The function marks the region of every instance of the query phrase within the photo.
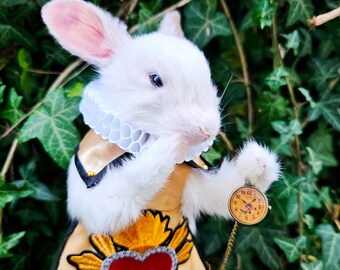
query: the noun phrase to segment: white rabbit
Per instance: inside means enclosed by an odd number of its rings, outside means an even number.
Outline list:
[[[220,126],[219,100],[216,89],[211,80],[210,68],[204,55],[196,46],[185,38],[180,23],[179,12],[171,12],[165,16],[156,32],[144,35],[132,37],[128,34],[126,25],[106,12],[92,4],[77,0],[53,0],[45,5],[42,11],[42,17],[50,32],[66,50],[92,64],[97,68],[98,78],[86,87],[80,108],[86,123],[108,143],[118,145],[121,151],[131,152],[134,156],[121,160],[122,164],[117,168],[108,167],[99,182],[89,188],[85,185],[73,158],[70,165],[68,177],[68,209],[72,218],[81,222],[89,233],[116,233],[126,228],[140,217],[142,212],[158,192],[166,192],[165,187],[176,165],[192,159],[208,149],[218,133]],[[229,218],[227,199],[230,193],[247,179],[264,191],[278,178],[279,166],[276,155],[252,141],[245,144],[244,148],[234,160],[225,159],[218,171],[211,172],[200,169],[191,169],[181,196],[181,214],[188,218],[191,230],[195,232],[195,219],[202,212]],[[120,155],[112,155],[113,160]]]

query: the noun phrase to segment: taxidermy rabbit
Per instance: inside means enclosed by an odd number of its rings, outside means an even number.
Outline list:
[[[192,240],[195,229],[195,219],[202,213],[230,218],[226,199],[234,189],[244,184],[247,179],[265,192],[278,177],[279,167],[276,155],[252,141],[246,143],[239,155],[233,160],[225,159],[219,169],[207,169],[205,162],[198,157],[211,146],[220,128],[219,100],[216,89],[211,80],[210,70],[206,58],[196,46],[185,38],[180,23],[179,12],[171,12],[164,17],[157,31],[149,34],[131,37],[125,24],[105,11],[90,3],[79,0],[52,0],[42,8],[42,17],[50,32],[65,49],[96,67],[99,77],[86,86],[80,106],[85,123],[92,128],[80,144],[70,164],[68,175],[68,210],[73,222],[60,256],[58,269],[96,269],[100,270],[129,269],[207,269]]]

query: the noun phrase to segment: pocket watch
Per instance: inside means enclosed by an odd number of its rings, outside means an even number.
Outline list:
[[[245,185],[235,189],[231,194],[229,198],[229,211],[232,217],[238,222],[245,225],[253,225],[258,223],[262,221],[266,217],[267,213],[270,208],[268,201],[264,193],[258,188],[254,185],[250,184],[250,182],[246,181]]]

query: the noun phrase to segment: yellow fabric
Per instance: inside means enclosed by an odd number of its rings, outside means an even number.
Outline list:
[[[171,241],[167,245],[175,250],[186,239],[191,239],[191,235],[188,231],[187,223],[183,221],[180,209],[183,190],[191,169],[191,167],[185,164],[181,164],[176,166],[166,185],[148,204],[145,209],[161,210],[163,217],[168,216],[170,219],[167,225],[173,230],[178,226]],[[114,242],[126,247],[134,251],[143,252],[160,244],[166,239],[170,232],[165,229],[165,223],[149,214],[144,217],[142,216],[137,222],[122,232],[112,236]],[[86,171],[92,171],[96,174],[110,162],[124,153],[120,148],[103,139],[91,130],[84,138],[80,145],[78,156]],[[68,239],[66,243],[60,259],[58,270],[73,270],[76,268],[67,262],[67,256],[71,254],[79,254],[86,250],[97,253],[89,241],[89,236],[84,226],[80,223]],[[187,261],[179,265],[179,270],[202,270],[206,269],[203,264],[195,247],[192,242],[186,242],[178,252],[177,254],[179,262]],[[88,253],[80,256],[76,256],[72,257],[72,261],[78,264],[79,269],[87,269],[100,270],[101,259],[95,258]],[[91,238],[93,244],[106,256],[115,253],[116,250],[109,236],[100,235],[96,235]],[[87,268],[86,263],[92,265]],[[142,234],[136,233],[142,230]]]

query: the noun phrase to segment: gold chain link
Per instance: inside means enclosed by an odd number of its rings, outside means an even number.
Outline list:
[[[231,253],[232,249],[235,239],[238,226],[238,222],[236,221],[235,221],[231,234],[229,238],[226,251],[224,256],[223,261],[219,269],[220,270],[225,270],[225,268],[226,266]]]

